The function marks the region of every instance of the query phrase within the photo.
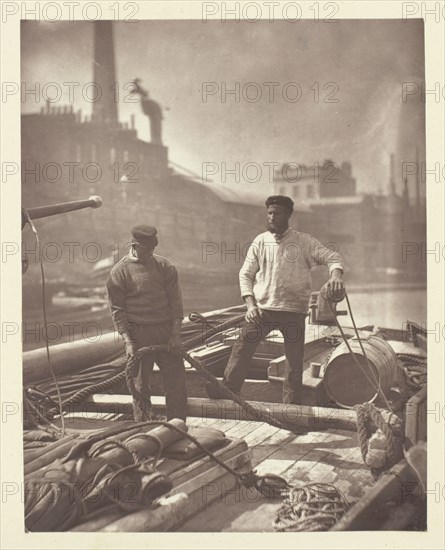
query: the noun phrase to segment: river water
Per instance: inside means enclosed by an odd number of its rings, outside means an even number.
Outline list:
[[[375,324],[381,327],[403,329],[403,325],[407,320],[414,321],[420,324],[427,325],[427,298],[426,289],[376,290],[365,291],[348,290],[348,293],[355,321],[359,325]],[[198,311],[202,312],[240,304],[241,300],[238,286],[226,284],[219,284],[209,288],[183,288],[183,292],[185,311]],[[341,324],[351,327],[350,316],[339,317]],[[337,310],[347,310],[346,300],[337,305]]]
[[[382,327],[403,329],[403,325],[407,320],[414,321],[425,326],[427,325],[427,298],[426,289],[414,290],[394,290],[359,292],[350,291],[348,293],[354,317],[358,325],[372,324],[376,324]],[[346,309],[346,302],[342,302],[337,309]],[[345,317],[344,325],[348,324]]]
[[[426,289],[358,291],[352,289],[348,292],[353,313],[357,326],[374,325],[379,327],[404,330],[406,321],[410,320],[427,326],[426,302]],[[93,312],[89,307],[80,309],[50,307],[47,312],[50,340],[51,345],[99,335],[111,331],[113,326],[107,306]],[[192,311],[203,313],[241,304],[238,284],[231,279],[227,281],[216,281],[210,285],[208,280],[203,284],[190,281],[182,285],[185,317]],[[41,308],[29,310],[24,303],[23,320],[23,351],[42,347],[45,345]],[[352,326],[350,316],[338,317],[343,326]],[[346,300],[338,304],[337,310],[346,310]]]

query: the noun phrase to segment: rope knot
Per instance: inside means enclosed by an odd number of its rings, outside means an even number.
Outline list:
[[[357,430],[362,456],[365,464],[375,471],[389,467],[396,462],[396,445],[393,432],[390,426],[384,419],[382,415],[374,405],[370,403],[364,403],[356,407],[357,419]]]

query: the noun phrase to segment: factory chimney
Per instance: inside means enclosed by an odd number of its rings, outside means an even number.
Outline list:
[[[96,86],[97,101],[93,101],[92,118],[95,121],[105,122],[114,125],[118,125],[118,112],[115,92],[116,80],[113,40],[113,22],[104,20],[94,22],[94,57],[93,61],[94,79]]]

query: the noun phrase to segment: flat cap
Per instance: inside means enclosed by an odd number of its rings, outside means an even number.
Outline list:
[[[152,245],[156,246],[158,241],[157,238],[157,229],[153,226],[146,225],[143,224],[135,226],[131,229],[131,234],[134,241],[148,246]]]
[[[292,212],[294,204],[291,198],[286,196],[280,195],[275,195],[268,197],[265,203],[267,208],[268,207],[272,205],[278,205],[283,207],[290,212]]]

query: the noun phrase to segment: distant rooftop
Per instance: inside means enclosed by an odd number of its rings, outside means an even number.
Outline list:
[[[176,169],[176,165],[170,161],[175,167],[172,171],[174,175],[183,177],[195,183],[202,185],[216,195],[222,200],[227,203],[234,203],[238,204],[265,207],[265,202],[268,196],[274,194],[272,190],[269,193],[265,192],[263,193],[242,191],[214,183],[203,183],[200,177],[187,170],[188,174],[179,173]],[[302,212],[309,212],[310,208],[305,205],[295,203],[294,210]],[[180,167],[183,172],[187,171],[182,167]]]
[[[358,204],[362,202],[366,199],[366,195],[354,195],[352,196],[326,197],[318,199],[310,199],[305,202],[309,206],[314,206],[337,205]]]

